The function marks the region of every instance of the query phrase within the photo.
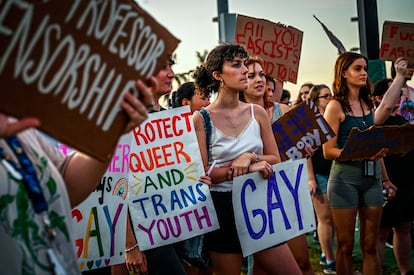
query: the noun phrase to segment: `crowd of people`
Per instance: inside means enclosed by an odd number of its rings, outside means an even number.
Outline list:
[[[410,231],[414,216],[414,208],[411,201],[414,197],[413,176],[408,173],[413,156],[412,151],[404,155],[388,155],[389,148],[380,148],[374,155],[365,155],[364,159],[349,161],[338,160],[352,127],[365,130],[374,125],[401,125],[414,122],[414,89],[406,84],[414,72],[403,58],[398,58],[393,65],[393,79],[385,79],[373,85],[368,76],[367,68],[368,60],[362,54],[347,52],[339,55],[335,64],[333,85],[305,83],[301,86],[296,101],[290,104],[290,91],[283,90],[283,83],[264,74],[264,60],[257,56],[250,56],[243,47],[229,43],[219,45],[210,51],[204,63],[195,69],[192,82],[185,83],[172,93],[174,60],[168,60],[163,68],[145,84],[141,80],[135,83],[141,95],[139,100],[126,91],[121,106],[129,118],[125,133],[144,121],[150,112],[164,111],[169,107],[160,106],[159,99],[164,95],[170,95],[171,107],[190,106],[202,160],[206,171],[210,168],[212,158],[218,163],[208,176],[201,176],[200,181],[210,185],[210,191],[221,228],[205,235],[204,241],[208,251],[211,265],[208,269],[195,268],[182,261],[173,244],[144,251],[140,250],[128,214],[125,253],[125,263],[113,266],[107,272],[114,275],[127,274],[207,274],[240,275],[244,263],[233,210],[232,197],[233,178],[253,172],[260,172],[265,180],[273,174],[273,165],[281,162],[277,143],[272,132],[272,124],[291,109],[305,101],[312,101],[336,135],[320,148],[306,150],[309,188],[317,220],[317,232],[321,247],[321,261],[325,274],[352,274],[352,259],[356,221],[358,216],[364,274],[381,274],[381,261],[386,240],[392,231],[395,255],[401,274],[412,274]],[[0,259],[0,269],[5,274],[60,274],[59,270],[66,270],[68,274],[78,274],[75,252],[71,240],[70,209],[85,199],[94,189],[107,168],[108,163],[99,161],[78,152],[65,157],[34,129],[42,122],[35,118],[15,119],[0,113],[0,176],[2,180],[0,195],[0,243],[3,248]],[[253,254],[249,263],[253,274],[314,274],[309,258],[305,234]],[[212,126],[211,134],[205,131],[205,114]],[[50,192],[51,181],[58,192]],[[39,201],[47,206],[39,210]],[[36,249],[40,243],[48,249]],[[209,100],[213,93],[216,99]],[[384,189],[386,202],[384,207]]]

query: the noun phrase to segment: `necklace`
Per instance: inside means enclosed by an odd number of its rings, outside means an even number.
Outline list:
[[[352,116],[356,124],[359,129],[364,130],[368,128],[367,122],[366,121],[366,117],[362,104],[361,99],[359,99],[359,102],[362,114],[362,126],[361,124],[355,115]],[[351,108],[351,113],[354,114],[352,110]]]

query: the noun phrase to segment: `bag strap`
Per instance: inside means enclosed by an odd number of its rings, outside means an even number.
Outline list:
[[[203,107],[199,112],[203,119],[205,132],[206,134],[206,142],[208,154],[208,164],[211,165],[212,161],[211,151],[211,147],[212,129],[212,125],[210,115],[206,108]]]

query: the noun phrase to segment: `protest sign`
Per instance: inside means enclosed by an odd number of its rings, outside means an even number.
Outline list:
[[[78,259],[78,263],[81,271],[96,269],[125,262],[125,242],[127,218],[127,200],[128,184],[127,179],[129,166],[128,161],[130,150],[131,135],[124,135],[117,144],[114,156],[104,176],[102,177],[98,186],[81,204],[72,209],[72,224],[74,235],[74,247]],[[59,147],[65,154],[66,148],[60,145]]]
[[[273,133],[276,140],[282,161],[290,159],[299,159],[305,157],[305,146],[308,145],[314,149],[319,147],[324,143],[336,135],[335,134],[332,129],[322,116],[317,107],[312,101],[307,100],[292,108],[272,124]]]
[[[254,18],[242,15],[237,15],[236,24],[235,43],[244,47],[249,53],[249,55],[257,55],[264,59],[265,63],[264,70],[265,74],[269,75],[278,80],[285,80],[290,82],[296,84],[297,80],[301,51],[303,32],[291,26],[287,26],[280,23],[276,23],[263,19]]]
[[[215,210],[209,192],[209,187],[205,184],[198,182],[199,176],[205,172],[199,149],[189,106],[182,107],[150,114],[149,119],[132,131],[129,184],[129,207],[136,237],[141,250],[145,250],[184,240],[219,228]]]
[[[403,57],[409,62],[411,66],[414,66],[414,23],[407,23],[399,22],[385,21],[383,25],[382,39],[381,43],[380,54],[380,59],[394,61],[399,57]]]
[[[341,161],[352,160],[365,159],[372,156],[377,153],[381,148],[389,148],[387,155],[396,154],[404,154],[414,149],[414,125],[410,124],[406,124],[401,126],[374,126],[362,131],[357,128],[352,129],[344,146],[343,150],[337,160]]]
[[[103,161],[109,161],[119,136],[126,126],[127,117],[120,107],[124,92],[135,89],[135,79],[146,79],[160,70],[176,47],[180,42],[132,0],[84,1],[71,0],[27,1],[7,0],[0,5],[0,81],[2,88],[0,95],[0,111],[18,118],[32,116],[41,119],[41,130],[58,140]]]
[[[265,180],[259,172],[248,174],[234,178],[233,183],[233,206],[237,229],[242,249],[243,257],[276,245],[302,234],[316,229],[316,226],[312,203],[309,190],[306,158],[293,161],[286,161],[273,166],[274,173],[269,179]]]

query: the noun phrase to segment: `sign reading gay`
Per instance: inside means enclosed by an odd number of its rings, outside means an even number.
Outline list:
[[[0,82],[2,86],[0,96],[0,111],[18,118],[32,116],[41,119],[41,129],[56,139],[102,161],[109,161],[119,137],[127,124],[127,117],[120,107],[124,92],[133,91],[136,95],[135,82],[138,78],[146,80],[150,75],[155,75],[164,65],[176,47],[179,41],[132,0],[81,1],[77,0],[22,1],[8,0],[0,3]]]
[[[265,63],[264,72],[277,80],[286,80],[292,83],[296,84],[298,75],[298,71],[301,52],[303,32],[293,27],[284,25],[279,23],[274,23],[264,19],[259,19],[237,14],[235,37],[234,42],[241,45],[248,51],[250,55],[257,55],[264,59]]]
[[[85,271],[100,268],[125,262],[124,252],[125,248],[125,240],[127,217],[127,200],[128,184],[127,180],[128,170],[128,158],[130,150],[131,135],[124,135],[118,143],[112,160],[104,176],[102,177],[98,186],[84,201],[72,210],[72,220],[74,236],[74,247],[77,254],[79,267],[81,271]]]
[[[272,128],[278,147],[282,161],[290,159],[299,159],[305,157],[305,146],[309,146],[315,149],[319,147],[324,143],[336,135],[335,134],[320,112],[319,112],[317,107],[312,101],[306,100],[290,110],[272,124]]]
[[[246,256],[281,243],[299,235],[316,229],[313,207],[309,191],[306,159],[302,159],[282,162],[273,166],[274,173],[269,179],[265,180],[259,172],[243,175],[234,179],[233,190],[233,206],[237,229],[242,249],[243,255]]]
[[[210,196],[209,187],[197,181],[204,170],[189,106],[164,111],[150,114],[149,118],[132,132],[129,184],[129,207],[136,237],[141,249],[145,250],[180,241],[214,230],[219,227],[215,210]]]

